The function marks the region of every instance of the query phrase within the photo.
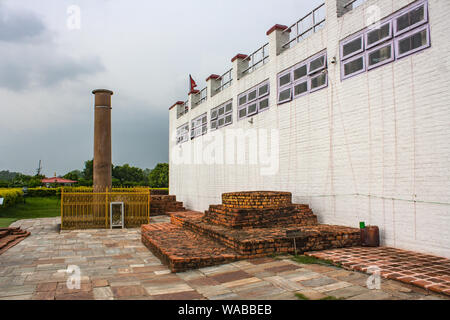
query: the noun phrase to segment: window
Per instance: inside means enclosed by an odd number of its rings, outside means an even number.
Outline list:
[[[269,82],[265,83],[259,86],[258,91],[258,97],[260,98],[265,96],[269,94],[269,83],[267,83]]]
[[[389,42],[367,52],[367,57],[366,59],[367,63],[367,67],[369,70],[381,65],[383,65],[390,62],[394,60],[394,50],[393,43]]]
[[[200,116],[194,119],[191,123],[191,139],[201,136],[207,133],[207,113],[205,113]]]
[[[279,82],[279,86],[281,87],[290,83],[291,81],[291,72],[289,72],[285,74],[281,76],[280,75]]]
[[[372,30],[366,33],[366,45],[367,49],[371,48],[380,43],[384,41],[388,40],[392,38],[392,25],[391,21],[389,21],[380,27],[380,28]]]
[[[418,51],[422,49],[430,46],[429,32],[429,28],[430,27],[426,26],[419,29],[406,34],[400,38],[396,40],[396,49],[397,57],[400,58]]]
[[[176,132],[176,144],[180,144],[188,141],[189,129],[189,124],[187,123],[178,128]]]
[[[307,70],[307,66],[308,65],[304,64],[300,66],[295,68],[294,71],[294,81],[296,81],[304,77],[308,74]]]
[[[232,100],[229,101],[211,110],[211,130],[215,130],[230,124],[232,123],[232,110],[233,112],[232,104],[233,106]]]
[[[363,39],[363,35],[358,35],[357,37],[350,40],[345,41],[341,46],[341,59],[346,59],[355,55],[359,53],[363,52],[364,49],[363,44],[364,43]]]
[[[308,93],[308,83],[307,78],[306,80],[298,82],[297,84],[294,84],[294,98],[296,98],[304,94]]]
[[[327,76],[326,72],[322,72],[320,73],[314,77],[311,78],[311,82],[310,89],[311,87],[311,92],[313,92],[322,88],[326,86],[327,84]]]
[[[268,109],[269,105],[270,86],[268,79],[262,83],[251,89],[239,95],[238,98],[239,103],[238,110],[238,119],[240,120],[244,118],[252,116]]]
[[[430,31],[428,23],[428,1],[421,1],[409,6],[401,11],[390,16],[380,22],[378,28],[369,27],[356,36],[341,41],[341,79],[346,79],[350,77],[386,64],[429,47],[431,46],[430,37]],[[312,82],[310,86],[320,85]]]
[[[315,73],[316,72],[325,68],[325,63],[326,63],[325,59],[325,55],[319,56],[321,57],[316,58],[309,63],[309,74]]]
[[[278,76],[278,105],[290,101],[306,94],[311,93],[327,86],[328,84],[327,63],[327,56],[326,52],[321,52],[289,69]],[[287,82],[287,78],[292,81]]]
[[[416,27],[420,26],[428,21],[428,10],[427,3],[425,2],[404,11],[397,17],[395,19],[395,34],[396,36],[409,31]]]
[[[342,72],[343,70],[343,77],[341,78],[345,79],[351,76],[361,73],[365,71],[365,64],[364,55],[362,55],[355,58],[351,59],[350,59],[343,63],[343,67]]]

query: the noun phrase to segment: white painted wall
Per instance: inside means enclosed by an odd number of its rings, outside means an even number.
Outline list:
[[[233,125],[226,128],[276,128],[280,134],[280,171],[274,176],[261,176],[258,165],[210,165],[176,164],[170,154],[170,191],[190,209],[203,211],[211,204],[221,203],[221,193],[233,191],[264,190],[291,191],[296,202],[309,204],[321,223],[344,225],[358,227],[359,220],[380,227],[382,244],[395,247],[434,254],[450,258],[450,153],[450,47],[447,24],[450,13],[450,2],[446,0],[428,0],[431,31],[431,48],[395,62],[344,81],[340,80],[340,64],[330,64],[334,55],[339,61],[339,41],[365,27],[364,13],[372,4],[380,7],[383,18],[413,2],[409,0],[371,0],[340,18],[336,14],[336,0],[326,0],[327,18],[326,27],[303,42],[277,56],[275,52],[275,32],[270,35],[270,62],[260,69],[244,77],[179,119],[176,118],[176,107],[170,110],[170,151],[185,152],[217,133],[209,133],[201,138],[176,146],[174,137],[176,128],[207,111],[209,128],[209,110],[233,98]],[[277,73],[327,48],[328,58],[329,84],[327,88],[279,106],[276,102]],[[237,121],[237,95],[266,79],[271,79],[270,110],[255,116],[253,125],[246,121]]]

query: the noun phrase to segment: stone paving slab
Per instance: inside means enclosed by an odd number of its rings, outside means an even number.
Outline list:
[[[387,247],[378,247],[374,248],[364,247],[354,247],[352,248],[345,248],[306,253],[306,255],[326,260],[330,260],[334,263],[339,264],[348,269],[365,272],[374,272],[369,269],[376,266],[383,278],[396,280],[407,284],[411,284],[432,291],[450,296],[450,259],[393,248]]]
[[[140,299],[153,300],[188,299],[237,300],[298,299],[294,293],[301,293],[309,299],[322,299],[330,296],[347,299],[397,299],[414,300],[445,299],[449,298],[408,284],[383,278],[380,290],[370,290],[365,286],[369,274],[323,265],[306,265],[292,261],[290,256],[249,259],[181,273],[172,273],[159,259],[143,246],[139,229],[115,230],[58,231],[59,218],[24,220],[14,223],[24,229],[33,229],[32,235],[0,256],[0,300],[70,300],[83,299],[113,300]],[[69,289],[66,284],[70,276],[66,271],[70,264],[78,265],[81,273],[79,289]],[[152,217],[152,223],[167,223],[168,217]]]

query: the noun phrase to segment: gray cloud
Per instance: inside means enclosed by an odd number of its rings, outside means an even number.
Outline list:
[[[18,91],[35,87],[47,87],[55,85],[66,80],[75,80],[84,75],[94,74],[105,70],[103,65],[98,57],[92,57],[74,58],[64,54],[56,52],[54,47],[48,46],[39,48],[29,48],[25,50],[23,47],[17,48],[14,47],[7,50],[0,50],[0,87]]]
[[[9,42],[20,42],[29,41],[34,38],[41,36],[45,31],[44,23],[33,13],[28,11],[7,11],[0,2],[0,41]]]
[[[0,3],[0,86],[12,90],[18,91],[35,87],[49,87],[66,80],[75,80],[84,75],[94,74],[106,70],[98,57],[73,57],[59,47],[52,38],[53,34],[46,28],[44,23],[38,16],[27,11],[19,10],[10,11]]]

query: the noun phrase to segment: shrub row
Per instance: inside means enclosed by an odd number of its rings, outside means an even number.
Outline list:
[[[17,204],[18,203],[23,202],[23,192],[19,189],[0,189],[0,198],[4,198],[3,205],[0,206],[0,210],[11,207]]]
[[[61,193],[61,187],[57,188],[29,188],[27,196],[32,197],[60,197]],[[93,187],[65,187],[63,192],[93,192]],[[168,188],[151,188],[151,195],[168,195]],[[130,190],[130,188],[113,188],[112,191],[123,191]],[[146,190],[148,188],[141,188]]]

